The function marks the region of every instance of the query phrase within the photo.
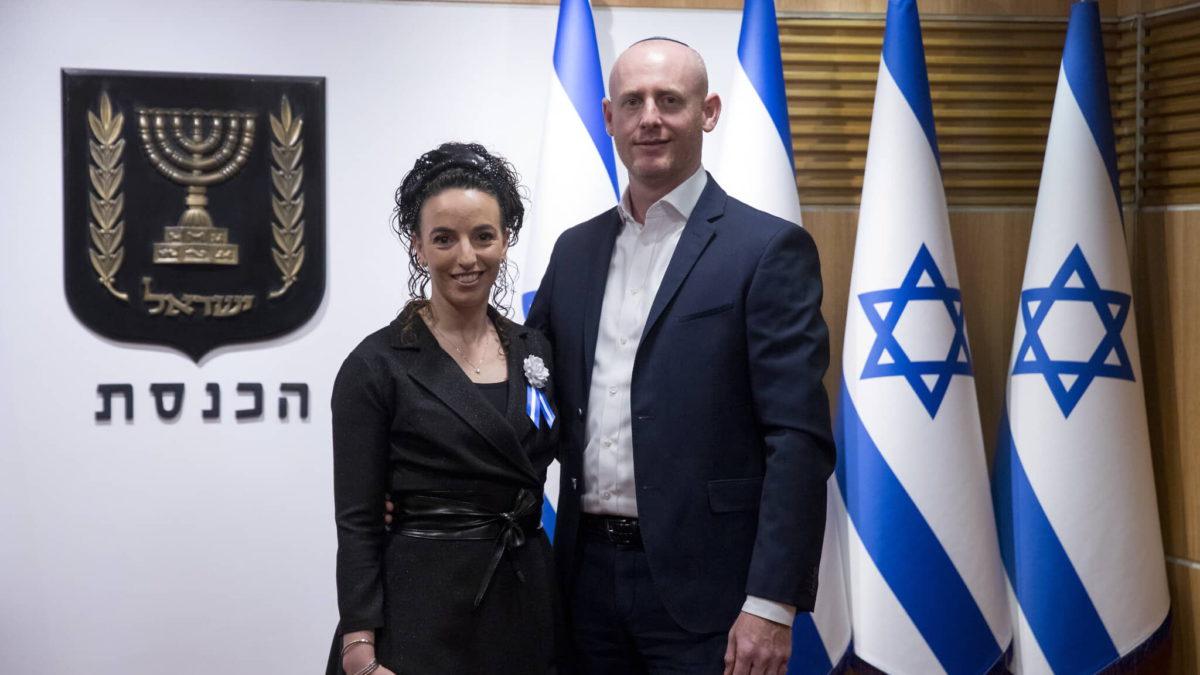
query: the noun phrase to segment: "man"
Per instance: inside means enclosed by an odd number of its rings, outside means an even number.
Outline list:
[[[549,336],[554,350],[563,465],[555,539],[579,673],[714,673],[783,674],[791,648],[790,625],[796,611],[812,611],[825,518],[826,481],[834,465],[828,406],[821,379],[828,363],[828,336],[820,311],[821,287],[817,252],[805,230],[728,197],[700,165],[703,136],[717,125],[722,101],[708,90],[706,69],[698,53],[680,42],[657,38],[636,43],[619,57],[612,71],[603,115],[630,180],[620,206],[565,232],[558,241],[526,322]]]

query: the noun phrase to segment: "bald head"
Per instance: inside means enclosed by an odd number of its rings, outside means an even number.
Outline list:
[[[609,85],[610,99],[604,100],[604,112],[607,131],[613,136],[619,157],[628,170],[629,193],[636,218],[646,208],[700,170],[703,134],[715,128],[721,108],[719,96],[708,93],[708,80],[705,65],[699,54],[689,46],[669,39],[655,38],[635,43],[619,56],[611,71]]]
[[[667,38],[656,37],[638,41],[622,52],[612,67],[609,80],[609,92],[614,95],[618,92],[623,73],[651,68],[676,70],[691,91],[703,98],[708,94],[708,80],[706,66],[701,56],[696,50],[681,42]]]

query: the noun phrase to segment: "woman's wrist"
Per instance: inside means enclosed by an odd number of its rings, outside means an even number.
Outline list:
[[[357,631],[343,635],[341,655],[342,666],[347,675],[355,675],[370,666],[376,659],[373,631]]]

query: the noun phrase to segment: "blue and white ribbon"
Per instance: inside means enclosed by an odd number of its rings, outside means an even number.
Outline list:
[[[541,428],[541,420],[544,415],[546,422],[547,428],[552,428],[555,420],[555,416],[551,409],[548,399],[543,391],[531,385],[527,386],[527,396],[526,413],[530,418],[535,427]]]

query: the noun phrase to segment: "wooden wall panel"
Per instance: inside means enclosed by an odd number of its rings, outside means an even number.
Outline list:
[[[820,255],[824,293],[822,305],[822,312],[830,330],[830,366],[825,379],[826,389],[835,408],[840,391],[842,348],[853,259],[858,214],[857,210],[834,210],[804,211],[803,216],[804,226],[813,237]]]
[[[1200,672],[1200,588],[1200,569],[1182,563],[1168,563],[1168,581],[1170,586],[1172,607],[1172,643],[1171,647],[1172,661],[1170,671],[1171,675],[1194,675]],[[1160,673],[1167,670],[1154,671]]]
[[[1035,200],[1065,34],[1064,21],[956,21],[923,19],[922,27],[947,200],[951,206],[1032,206]],[[884,25],[880,19],[781,18],[780,37],[801,203],[810,206],[856,204],[861,187]],[[1124,201],[1134,201],[1137,67],[1135,22],[1105,25],[1105,36]]]
[[[1144,152],[1142,164],[1142,203],[1148,205],[1190,203],[1200,203],[1200,8],[1145,19],[1144,58]]]
[[[1200,264],[1200,211],[1143,211],[1138,217],[1134,272],[1135,299],[1159,502],[1167,554],[1200,562]]]
[[[1033,217],[1033,210],[1011,210],[1007,211],[956,211],[949,213],[963,300],[964,313],[972,356],[983,433],[990,467],[1004,405],[1007,374]]]

